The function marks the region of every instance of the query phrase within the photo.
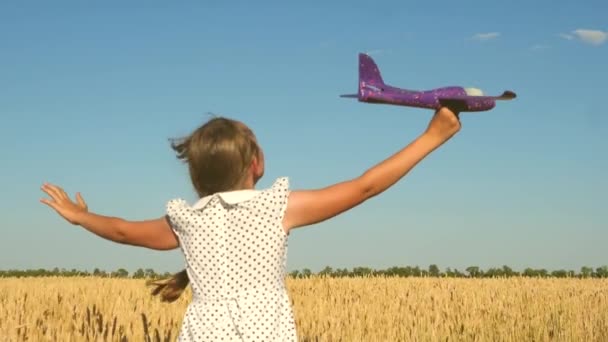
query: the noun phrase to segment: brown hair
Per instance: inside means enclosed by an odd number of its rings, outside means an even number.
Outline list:
[[[222,117],[214,117],[198,128],[187,137],[179,139],[172,139],[171,146],[176,152],[179,159],[187,163],[192,184],[200,198],[219,192],[243,189],[245,185],[252,159],[260,156],[260,150],[253,132],[245,125],[238,121]],[[146,284],[156,286],[152,291],[152,296],[160,295],[162,301],[172,302],[178,299],[189,283],[189,278],[185,268],[167,280],[150,281]]]

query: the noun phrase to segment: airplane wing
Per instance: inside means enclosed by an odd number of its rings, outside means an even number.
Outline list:
[[[473,95],[462,95],[440,96],[437,98],[440,100],[452,100],[456,101],[461,100],[510,100],[516,98],[516,94],[511,91],[504,91],[502,95],[498,96]]]
[[[465,111],[483,111],[494,107],[496,100],[510,100],[515,98],[516,94],[511,91],[505,91],[502,95],[496,96],[472,95],[454,95],[438,96],[437,99],[440,104],[460,112]]]

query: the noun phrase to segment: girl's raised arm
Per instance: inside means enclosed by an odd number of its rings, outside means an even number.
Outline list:
[[[52,208],[67,221],[75,225],[81,226],[93,233],[101,237],[118,243],[144,247],[157,250],[168,250],[178,248],[179,244],[178,240],[165,217],[142,221],[128,221],[121,218],[104,216],[89,212],[86,204],[79,192],[76,196],[76,203],[72,202],[63,189],[55,185],[46,183],[42,186],[42,190],[49,195],[52,199],[41,199],[41,202]]]
[[[292,191],[289,196],[287,208],[283,220],[283,226],[286,231],[299,227],[314,224],[328,219],[346,211],[356,206],[370,198],[381,193],[393,185],[403,177],[424,158],[448,140],[460,130],[460,122],[457,114],[446,108],[441,108],[434,115],[425,132],[404,148],[380,163],[369,169],[360,176],[354,179],[338,183],[322,189],[298,191]]]

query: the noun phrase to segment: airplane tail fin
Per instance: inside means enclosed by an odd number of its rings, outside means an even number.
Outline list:
[[[360,86],[363,81],[366,84],[378,87],[383,87],[385,84],[383,80],[379,69],[377,65],[373,59],[368,55],[360,52],[359,57],[359,78]]]
[[[378,67],[372,58],[368,55],[363,53],[359,53],[359,77],[358,94],[348,94],[340,95],[340,97],[347,98],[358,98],[359,100],[363,99],[363,89],[375,91],[384,91],[385,84],[382,78]]]

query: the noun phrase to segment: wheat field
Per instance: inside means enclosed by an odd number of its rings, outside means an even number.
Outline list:
[[[287,283],[293,305],[298,333],[299,341],[571,341],[608,341],[608,279],[544,279],[522,278],[490,279],[366,277],[356,278],[331,278],[314,276],[301,279],[288,278]],[[50,277],[46,278],[0,278],[0,341],[176,341],[182,316],[190,298],[189,290],[175,303],[163,303],[150,296],[144,280],[132,279]]]

